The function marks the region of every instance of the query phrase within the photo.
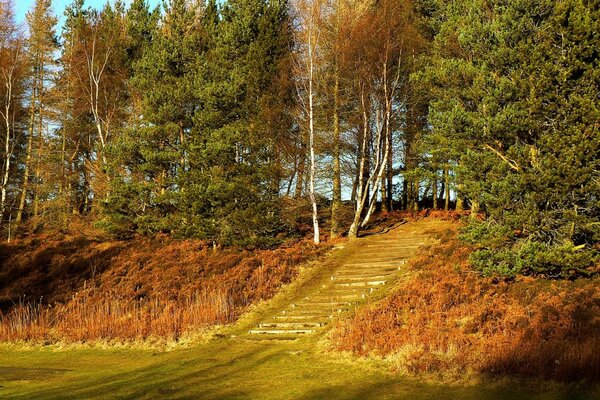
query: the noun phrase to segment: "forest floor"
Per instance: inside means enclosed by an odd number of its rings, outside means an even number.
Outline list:
[[[462,379],[441,381],[424,377],[408,378],[398,374],[385,359],[375,357],[359,358],[348,353],[332,350],[329,329],[325,328],[293,340],[265,340],[264,335],[248,335],[249,331],[263,321],[278,315],[292,303],[321,287],[334,271],[342,269],[350,260],[365,256],[364,243],[373,239],[369,237],[338,246],[314,268],[303,269],[299,276],[270,300],[259,303],[233,324],[212,329],[200,340],[165,351],[139,346],[106,346],[99,343],[43,346],[22,344],[0,345],[0,398],[49,399],[125,398],[264,399],[469,399],[475,400],[510,399],[571,400],[600,398],[600,388],[579,384],[564,384],[533,380],[497,379]],[[426,234],[440,231],[448,222],[420,220],[394,229]]]

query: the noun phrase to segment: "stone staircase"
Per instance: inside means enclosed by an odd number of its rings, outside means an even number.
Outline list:
[[[416,254],[417,250],[429,238],[426,234],[407,230],[401,227],[384,234],[371,235],[364,238],[357,239],[349,244],[348,256],[324,279],[317,285],[293,301],[275,315],[265,319],[247,333],[254,339],[296,339],[304,335],[313,334],[323,329],[333,321],[356,307],[384,296],[386,292],[400,276],[403,265]]]

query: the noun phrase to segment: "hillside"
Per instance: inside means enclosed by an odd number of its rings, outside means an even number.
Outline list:
[[[164,236],[117,241],[99,237],[59,235],[35,236],[8,244],[0,243],[0,310],[4,314],[0,318],[0,340],[8,341],[27,340],[46,343],[97,340],[173,340],[184,334],[217,324],[232,323],[251,305],[258,301],[271,298],[281,286],[290,282],[298,274],[300,265],[326,252],[329,245],[316,246],[306,241],[299,241],[271,250],[214,249],[202,241],[174,240]]]
[[[595,319],[585,319],[584,309],[593,314],[597,303],[597,280],[583,280],[555,285],[542,280],[538,282],[501,282],[471,274],[464,267],[465,247],[454,240],[457,222],[429,217],[384,229],[351,242],[340,242],[334,250],[300,269],[298,276],[269,300],[258,303],[235,322],[215,329],[201,340],[186,339],[166,352],[158,351],[152,343],[134,342],[125,347],[105,344],[93,340],[87,344],[63,344],[43,347],[29,344],[1,345],[0,370],[4,378],[0,393],[5,398],[166,398],[247,399],[309,398],[404,399],[454,398],[461,399],[593,399],[600,393],[592,382],[597,380],[598,360],[593,349],[598,339]],[[338,307],[339,296],[347,296],[328,282],[357,265],[365,275],[369,264],[377,274],[384,272],[373,254],[387,255],[389,264],[396,263],[395,272],[374,292],[344,300],[350,307]],[[308,305],[289,313],[302,300],[310,304],[312,297],[326,294],[336,317],[317,328],[300,331],[294,326],[269,326],[278,316],[307,315],[317,317]],[[550,354],[559,354],[560,369],[515,368],[536,361],[541,367]],[[419,238],[420,254],[403,262],[416,251],[405,243],[410,237]],[[589,378],[587,382],[565,385],[537,379],[556,378],[567,381]],[[529,322],[523,323],[518,301],[528,304]],[[518,335],[523,339],[540,339],[542,353],[535,353],[540,347],[527,347],[533,341],[515,340]],[[492,369],[486,362],[505,361],[504,369]],[[565,351],[557,353],[554,340],[559,340]],[[338,352],[335,348],[352,350],[356,356]],[[502,355],[517,355],[521,357],[503,360]],[[513,343],[509,353],[502,345]],[[272,332],[255,333],[257,327]],[[179,253],[178,259],[190,261]]]

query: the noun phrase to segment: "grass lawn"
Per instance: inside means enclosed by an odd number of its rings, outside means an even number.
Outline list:
[[[293,342],[259,342],[238,338],[221,338],[190,348],[157,353],[151,351],[119,349],[27,350],[4,347],[0,352],[0,398],[51,399],[111,399],[138,398],[145,399],[168,398],[235,399],[469,399],[477,400],[506,399],[599,399],[600,392],[571,385],[503,382],[462,385],[448,385],[420,383],[393,375],[387,366],[381,362],[356,360],[320,350],[315,337]]]

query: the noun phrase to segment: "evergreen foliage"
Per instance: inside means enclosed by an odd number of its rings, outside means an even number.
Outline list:
[[[288,50],[286,4],[282,2],[248,1],[231,1],[220,8],[212,1],[203,10],[182,0],[172,0],[153,29],[148,28],[154,18],[147,5],[138,2],[131,6],[138,21],[130,20],[130,31],[138,36],[132,39],[134,53],[141,54],[138,61],[132,61],[133,76],[131,80],[134,90],[141,94],[140,117],[135,126],[130,128],[114,148],[116,164],[121,168],[121,176],[113,182],[110,197],[106,205],[108,227],[120,234],[166,232],[181,236],[193,236],[221,243],[257,244],[272,240],[285,226],[280,217],[279,186],[276,173],[277,135],[287,127],[281,125],[274,130],[268,118],[278,118],[269,114],[280,112],[271,107],[280,90],[274,83]]]
[[[9,0],[0,0],[0,123],[0,227],[3,237],[46,229],[68,230],[72,221],[82,217],[121,237],[159,233],[203,239],[216,245],[269,246],[309,225],[310,210],[315,242],[326,214],[332,223],[324,236],[358,235],[375,213],[426,207],[470,209],[472,216],[461,237],[477,247],[470,261],[478,270],[491,275],[533,274],[561,278],[594,274],[599,261],[600,223],[600,3],[596,0],[387,0],[360,2],[344,0],[227,0],[166,0],[153,10],[146,0],[110,1],[101,10],[84,6],[84,0],[74,0],[66,9],[63,30],[59,41],[50,0],[37,0],[28,16],[29,36],[18,31]],[[342,200],[349,200],[355,209],[347,211]],[[353,211],[353,221],[342,218]]]
[[[431,64],[416,78],[433,88],[430,116],[433,134],[447,138],[448,152],[455,159],[457,180],[462,183],[461,191],[473,204],[480,205],[486,221],[473,221],[463,235],[482,248],[473,255],[473,263],[487,273],[533,273],[554,276],[566,276],[583,273],[597,261],[597,252],[592,246],[597,243],[600,226],[598,222],[599,208],[598,163],[600,151],[598,87],[600,87],[598,53],[600,15],[597,2],[565,1],[561,2],[537,1],[456,2],[441,6],[446,19],[439,25],[430,57]]]

